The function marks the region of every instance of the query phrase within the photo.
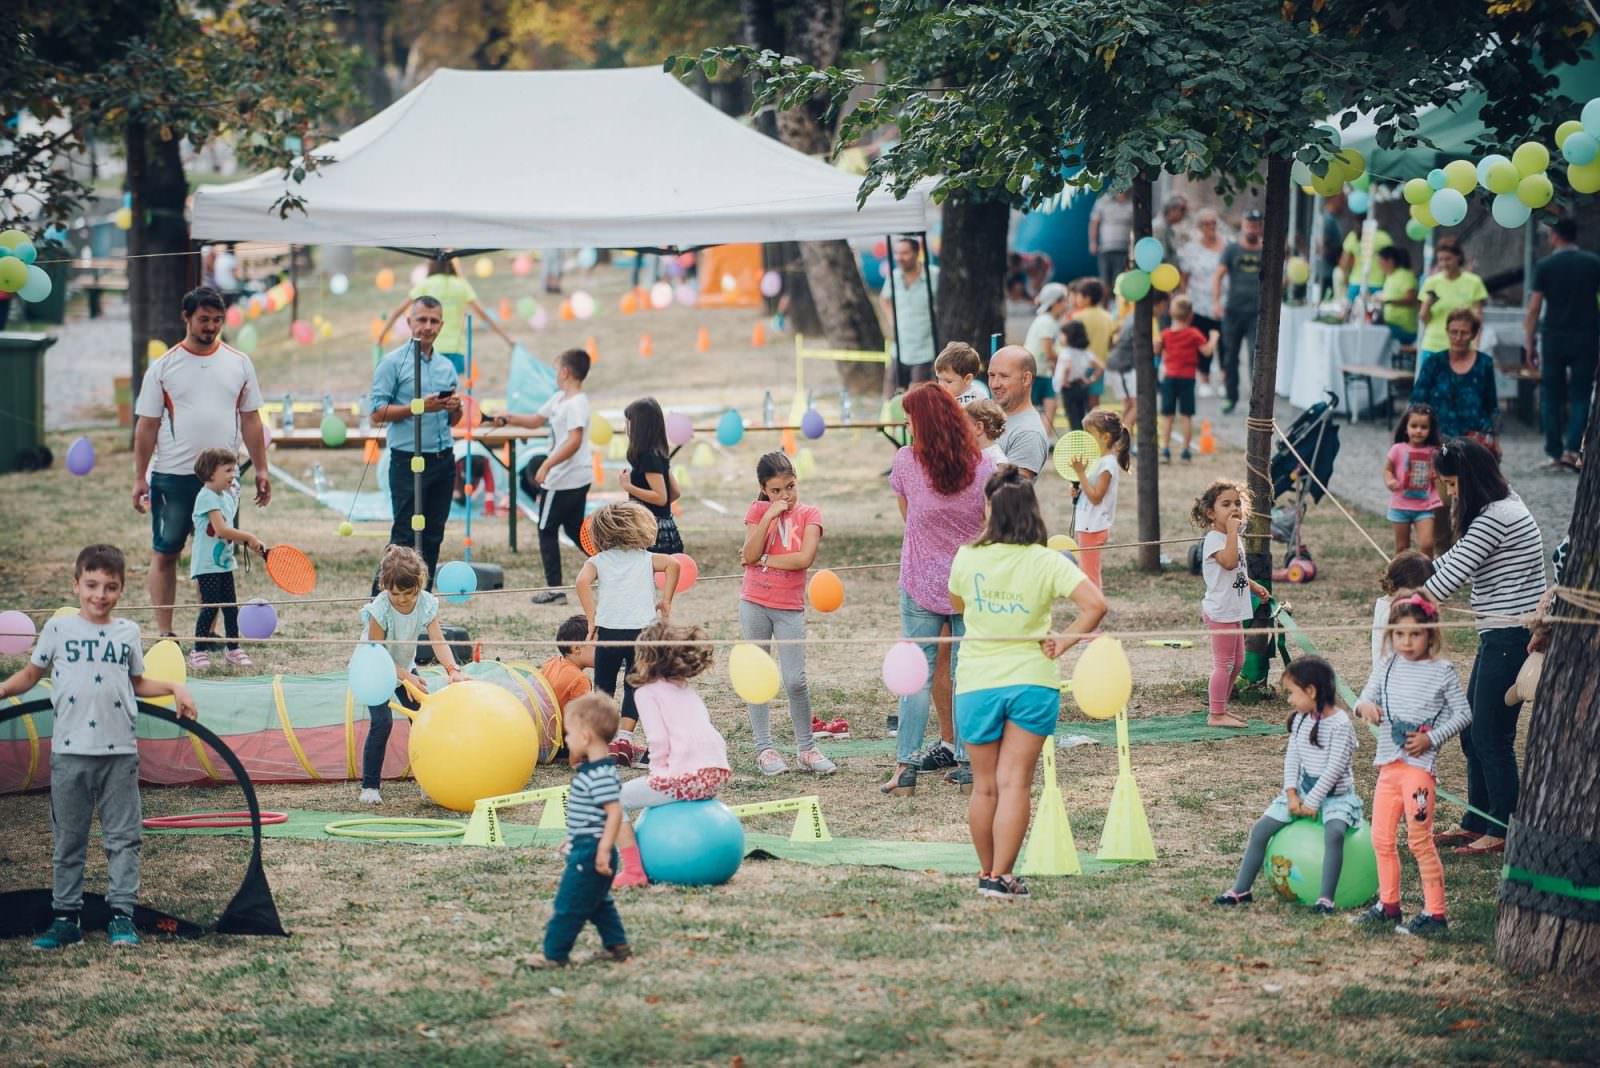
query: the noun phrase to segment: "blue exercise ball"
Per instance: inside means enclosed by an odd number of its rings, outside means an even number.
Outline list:
[[[635,831],[643,867],[651,882],[696,886],[725,884],[737,871],[745,854],[745,835],[741,823],[731,810],[719,801],[713,800],[678,802],[647,809],[636,822]]]

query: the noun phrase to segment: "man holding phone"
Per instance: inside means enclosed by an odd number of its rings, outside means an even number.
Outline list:
[[[409,546],[418,544],[412,516],[423,516],[419,550],[428,567],[428,589],[432,587],[454,490],[455,466],[451,428],[463,415],[456,369],[447,357],[436,353],[434,343],[444,322],[441,302],[428,295],[413,300],[407,318],[412,340],[384,356],[375,369],[370,398],[373,423],[388,426],[387,441],[390,455],[389,488],[394,519],[388,543]],[[419,449],[411,403],[419,394],[423,398]],[[414,464],[420,460],[421,486],[417,492]],[[418,355],[420,359],[421,390],[417,390]]]

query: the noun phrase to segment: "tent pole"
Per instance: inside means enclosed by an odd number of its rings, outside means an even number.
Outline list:
[[[1525,311],[1528,305],[1533,277],[1536,244],[1535,235],[1537,224],[1535,215],[1531,215],[1524,228],[1523,257],[1523,274],[1521,292],[1521,307]]]
[[[414,522],[423,506],[422,437],[422,414],[413,414],[414,441],[413,464],[413,548],[422,555],[423,528]],[[413,335],[412,342],[414,381],[414,399],[422,400],[422,357],[420,345]]]
[[[931,258],[931,250],[928,244],[926,230],[918,234],[919,249],[923,257],[923,271],[930,324],[930,335],[933,345],[933,355],[935,358],[940,350],[938,327],[935,310],[935,300],[931,276],[932,265]]]
[[[894,275],[895,271],[894,263],[895,237],[889,233],[886,237],[886,259],[888,286],[891,303],[891,326],[892,338],[890,348],[890,358],[886,364],[886,379],[884,389],[885,400],[892,397],[898,386],[898,368],[900,347],[898,313]]]
[[[472,558],[472,522],[474,507],[474,495],[471,491],[475,488],[475,459],[473,450],[472,421],[469,411],[464,409],[464,420],[466,424],[466,450],[464,464],[464,478],[465,486],[464,501],[465,507],[464,560],[470,564]],[[473,347],[473,318],[470,313],[465,317],[466,329],[466,354],[465,397],[467,402],[472,401],[474,360]]]

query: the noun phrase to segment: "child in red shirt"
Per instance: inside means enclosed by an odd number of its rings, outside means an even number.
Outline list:
[[[1182,460],[1189,461],[1192,457],[1191,446],[1195,405],[1196,378],[1200,355],[1213,355],[1220,341],[1218,332],[1212,329],[1209,338],[1193,325],[1194,309],[1190,299],[1179,296],[1171,302],[1172,327],[1161,332],[1155,348],[1163,363],[1160,386],[1162,462],[1171,462],[1170,445],[1174,414],[1181,414],[1183,430]]]

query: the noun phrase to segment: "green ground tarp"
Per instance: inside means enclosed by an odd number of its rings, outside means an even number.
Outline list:
[[[1129,719],[1129,744],[1174,744],[1227,740],[1244,736],[1283,734],[1284,728],[1282,722],[1253,720],[1245,729],[1208,727],[1206,711]],[[1057,726],[1058,745],[1075,736],[1084,736],[1099,744],[1115,747],[1115,721],[1075,721]],[[897,747],[895,739],[875,739],[827,741],[822,742],[824,752],[836,756],[856,756],[893,753]]]

